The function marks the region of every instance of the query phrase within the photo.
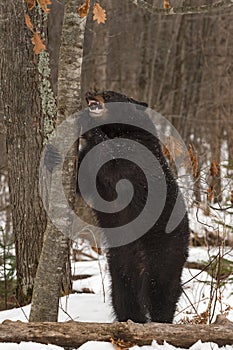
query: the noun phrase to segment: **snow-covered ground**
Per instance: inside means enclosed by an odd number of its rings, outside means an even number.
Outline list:
[[[113,322],[112,312],[109,295],[109,278],[106,267],[106,262],[103,257],[101,260],[90,260],[78,262],[72,264],[73,271],[75,275],[79,274],[92,275],[92,277],[75,281],[73,286],[77,293],[60,299],[59,322],[64,321],[73,320],[87,322]],[[192,269],[184,269],[182,278],[185,293],[183,293],[178,305],[175,317],[174,322],[183,322],[207,310],[211,290],[210,286],[211,278],[207,273]],[[233,283],[224,285],[221,291],[221,297],[217,303],[215,314],[226,312],[228,318],[233,321]],[[56,346],[22,342],[21,344],[0,343],[0,350],[63,350],[63,348]],[[20,308],[0,312],[0,323],[7,319],[14,320],[28,321],[30,309],[30,305]],[[216,249],[208,252],[203,248],[191,248],[189,261],[206,261],[208,257],[217,253]],[[112,344],[103,342],[89,342],[78,348],[81,350],[116,350]],[[229,345],[224,347],[219,347],[215,344],[211,343],[202,343],[199,341],[190,348],[190,350],[233,350],[233,346]],[[133,347],[132,350],[175,350],[179,349],[166,343],[159,345],[154,341],[151,346]],[[229,250],[225,257],[233,261],[233,252]],[[80,293],[84,288],[95,293]],[[190,307],[190,300],[194,304]]]
[[[19,344],[9,343],[5,343],[1,344],[0,349],[3,350],[64,350],[64,348],[58,346],[52,345],[46,345],[35,343],[30,342],[26,343],[27,342],[22,342]],[[116,347],[110,343],[104,342],[91,341],[82,345],[78,350],[116,350]],[[153,341],[151,346],[143,346],[141,347],[135,346],[129,349],[134,350],[188,350],[181,348],[177,348],[171,345],[166,342],[162,345],[158,345],[156,341]],[[203,343],[199,341],[188,349],[190,350],[232,350],[233,346],[225,345],[227,346],[219,347],[213,343]]]

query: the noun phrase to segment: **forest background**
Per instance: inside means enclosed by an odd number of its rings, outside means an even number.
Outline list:
[[[84,92],[92,90],[114,90],[148,103],[150,107],[159,112],[173,124],[190,150],[193,161],[193,173],[195,181],[195,190],[190,202],[190,207],[201,208],[206,216],[210,215],[211,206],[215,205],[218,210],[231,214],[231,205],[233,201],[232,187],[233,159],[233,66],[232,7],[219,9],[205,13],[166,16],[162,14],[152,14],[128,1],[101,0],[101,6],[106,10],[107,18],[106,23],[98,24],[89,16],[87,20],[83,50],[81,82],[82,104],[84,108]],[[1,151],[0,166],[1,177],[0,210],[5,223],[2,229],[2,263],[11,267],[5,273],[2,288],[2,307],[16,305],[10,289],[15,287],[14,283],[7,286],[6,281],[14,276],[15,261],[11,246],[16,239],[17,273],[17,303],[22,304],[30,301],[46,223],[45,214],[37,190],[40,154],[43,147],[43,135],[34,133],[35,124],[41,130],[43,110],[39,105],[38,89],[39,75],[34,73],[37,68],[30,36],[30,29],[26,27],[20,5],[15,5],[18,15],[10,35],[9,45],[4,43],[4,53],[1,59],[1,66],[5,62],[7,49],[15,48],[16,54],[9,63],[3,75],[3,82],[7,72],[9,81],[21,68],[21,77],[18,81],[18,89],[12,92],[12,96],[7,96],[3,86],[0,101],[0,147]],[[65,0],[54,0],[47,19],[41,10],[34,15],[35,26],[40,28],[49,54],[51,73],[49,79],[56,103],[58,88],[58,65]],[[195,232],[195,224],[193,230],[193,244],[232,244],[232,224],[220,221],[217,228],[206,225],[201,232]],[[17,113],[32,114],[32,120],[18,118],[18,123],[5,117],[11,113],[11,102],[17,100]],[[203,5],[203,0],[174,0],[171,4],[177,7]],[[16,156],[17,144],[11,141],[25,138],[31,141],[25,143]],[[148,3],[158,8],[164,6],[160,0],[147,0]],[[8,3],[8,19],[12,13],[13,5]],[[78,2],[72,2],[77,14]],[[29,39],[25,51],[25,34]],[[214,1],[206,0],[204,4],[211,5]],[[31,71],[30,79],[23,73]],[[12,189],[10,201],[8,186]],[[1,10],[1,16],[3,20],[5,15]],[[75,31],[72,35],[75,43]],[[19,52],[25,52],[21,57]]]

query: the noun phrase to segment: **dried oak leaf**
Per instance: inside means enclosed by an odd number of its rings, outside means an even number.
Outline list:
[[[82,4],[78,9],[79,10],[77,10],[80,17],[83,18],[87,16],[89,12],[90,4],[90,0],[86,0],[85,3]]]
[[[49,13],[50,9],[47,8],[48,5],[52,4],[51,0],[39,0],[40,5],[42,9],[45,13]]]
[[[38,32],[34,32],[33,36],[31,40],[34,46],[33,50],[35,53],[36,54],[40,54],[40,52],[46,49],[46,47],[43,42],[43,41],[40,36]]]
[[[214,194],[214,191],[212,186],[210,186],[207,190],[207,198],[208,202],[212,202]]]
[[[135,345],[136,345],[136,344],[119,339],[116,340],[112,338],[110,338],[111,342],[115,347],[116,350],[128,350]]]
[[[31,10],[35,7],[36,3],[36,0],[26,0],[27,5],[29,10]]]
[[[164,0],[164,8],[167,9],[171,8],[170,1],[168,0]]]
[[[33,25],[30,18],[28,14],[25,14],[25,22],[27,27],[32,31],[33,31]]]
[[[174,159],[180,156],[183,152],[183,146],[181,141],[177,138],[173,136],[168,136],[166,140],[165,146],[167,150],[168,150],[172,158]]]
[[[103,25],[106,21],[106,11],[99,5],[101,4],[96,3],[94,4],[93,13],[93,20],[96,20],[98,24],[103,23]]]
[[[216,177],[220,175],[220,166],[218,162],[214,161],[212,161],[211,164],[210,169],[210,173],[212,177]]]
[[[194,149],[192,145],[189,145],[188,150],[188,155],[187,164],[189,164],[188,161],[191,161],[192,170],[192,173],[195,180],[196,179],[199,177],[199,159],[197,151]],[[187,169],[190,170],[191,170],[191,169]]]
[[[166,146],[167,145],[163,145],[162,148],[163,155],[169,159],[170,161],[172,158],[172,156],[169,150]]]

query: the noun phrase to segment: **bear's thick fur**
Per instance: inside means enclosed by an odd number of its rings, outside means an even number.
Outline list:
[[[104,141],[114,139],[129,139],[138,142],[151,151],[158,161],[166,179],[167,193],[164,207],[158,219],[150,229],[140,237],[125,245],[112,247],[107,237],[108,252],[107,256],[112,283],[112,304],[117,321],[131,320],[138,323],[153,322],[172,323],[177,302],[181,293],[181,275],[183,266],[187,258],[189,234],[189,230],[187,214],[184,215],[180,223],[170,233],[166,232],[167,224],[171,216],[179,191],[178,186],[164,157],[159,140],[152,134],[146,131],[144,126],[148,124],[152,131],[154,126],[145,112],[146,105],[121,94],[110,91],[106,91],[99,93],[86,93],[86,99],[89,105],[89,110],[85,111],[79,121],[81,128],[85,125],[90,125],[95,118],[102,118],[106,124],[91,128],[81,136],[82,143],[79,155],[79,167],[83,159],[92,148]],[[94,211],[100,226],[104,228],[120,227],[129,223],[137,217],[145,206],[148,192],[146,175],[138,166],[129,160],[125,159],[118,159],[114,155],[111,161],[107,162],[99,171],[96,180],[96,186],[102,198],[110,202],[117,198],[116,185],[121,179],[128,179],[134,187],[134,195],[132,200],[126,208],[116,213],[105,213],[94,209]],[[125,102],[124,111],[130,120],[137,120],[141,127],[121,123],[117,121],[119,111],[112,102]],[[91,197],[93,193],[88,193],[88,174],[92,174],[92,164],[88,164],[85,189],[87,197]],[[114,152],[114,146],[103,146],[102,152]],[[155,191],[159,180],[158,174],[150,174],[154,181]],[[183,198],[179,195],[180,206],[184,207]],[[161,199],[158,193],[157,203],[159,203]],[[93,203],[95,207],[95,198],[92,198]],[[107,124],[110,120],[115,122]],[[80,196],[78,185],[77,190]]]

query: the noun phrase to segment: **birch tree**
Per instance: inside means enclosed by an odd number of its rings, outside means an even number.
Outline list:
[[[81,68],[83,53],[83,47],[86,18],[82,18],[78,15],[77,8],[82,5],[82,1],[72,0],[66,3],[62,33],[62,38],[59,61],[58,80],[58,107],[57,126],[73,113],[81,110]],[[50,219],[48,220],[42,252],[38,268],[33,292],[32,305],[30,316],[30,321],[47,321],[51,322],[57,320],[60,291],[64,267],[67,261],[69,244],[67,237],[54,226]],[[75,153],[75,147],[69,154],[69,158],[64,167],[64,180],[63,185],[71,204],[74,199],[75,193],[75,185],[74,181],[75,175],[75,163],[74,159]],[[67,209],[61,208],[63,215],[62,219],[65,226],[72,230],[72,222]],[[60,189],[54,189],[54,191],[60,191]]]

